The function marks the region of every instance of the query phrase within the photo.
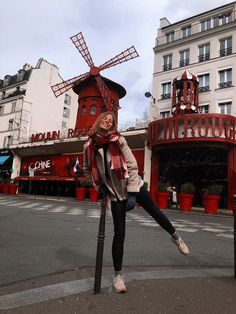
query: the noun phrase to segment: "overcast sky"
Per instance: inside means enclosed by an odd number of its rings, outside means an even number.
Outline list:
[[[26,63],[35,66],[39,58],[43,58],[59,67],[60,74],[64,80],[81,74],[87,71],[88,67],[72,43],[69,37],[82,31],[95,64],[99,65],[132,45],[136,47],[140,57],[103,71],[102,75],[122,85],[128,93],[120,102],[119,120],[121,124],[141,118],[143,113],[149,105],[149,99],[144,97],[145,91],[151,91],[154,56],[153,49],[160,18],[165,17],[172,23],[234,1],[214,0],[164,0],[160,1],[156,0],[20,0],[0,0],[0,47],[1,51],[0,64],[0,79],[8,74],[13,76]]]

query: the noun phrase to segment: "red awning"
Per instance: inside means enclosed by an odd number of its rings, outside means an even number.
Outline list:
[[[74,177],[66,177],[48,176],[32,176],[34,177],[26,176],[18,176],[20,177],[16,177],[15,180],[20,181],[20,180],[23,181],[76,181],[76,178]],[[80,181],[87,181],[89,180],[85,177],[78,177],[77,180]]]

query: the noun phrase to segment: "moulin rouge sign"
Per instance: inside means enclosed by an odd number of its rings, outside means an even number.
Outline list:
[[[201,140],[231,142],[236,143],[236,118],[232,116],[228,115],[220,114],[188,114],[190,115],[185,115],[154,121],[149,125],[148,136],[148,141],[150,145],[156,145],[171,142],[185,141],[186,140],[197,141]]]
[[[52,131],[44,132],[40,133],[32,134],[30,142],[44,142],[53,140],[57,140],[61,138],[61,134],[60,130],[56,131]],[[79,135],[86,134],[86,130],[76,129],[68,129],[67,136],[63,135],[64,138],[75,138],[79,136]]]

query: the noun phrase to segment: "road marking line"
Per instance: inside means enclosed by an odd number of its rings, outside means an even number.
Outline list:
[[[194,232],[200,231],[198,229],[188,228],[176,228],[177,231],[189,232],[193,233]]]
[[[140,224],[143,225],[153,227],[160,227],[157,223],[153,222],[144,222]]]
[[[209,228],[205,228],[201,229],[204,231],[217,233],[226,231],[223,229],[211,228],[207,227]]]
[[[74,215],[79,215],[84,214],[84,210],[83,210],[76,208],[72,208],[72,210],[71,208],[69,212],[67,212],[67,214]]]
[[[232,234],[227,234],[221,233],[223,234],[218,234],[215,236],[221,237],[233,239],[234,237],[234,235]]]
[[[47,211],[52,212],[56,212],[54,213],[61,212],[59,213],[64,212],[68,209],[68,206],[65,206],[61,205],[63,206],[58,206]]]

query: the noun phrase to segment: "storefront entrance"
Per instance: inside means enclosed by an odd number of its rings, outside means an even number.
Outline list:
[[[171,185],[176,187],[178,192],[182,183],[189,182],[194,183],[196,191],[193,206],[202,206],[202,194],[204,194],[204,188],[211,183],[215,183],[223,185],[224,188],[221,196],[220,208],[227,208],[227,180],[228,176],[227,172],[228,168],[228,151],[225,149],[213,147],[192,147],[180,146],[177,148],[171,148],[158,152],[159,156],[159,178],[166,179]]]

